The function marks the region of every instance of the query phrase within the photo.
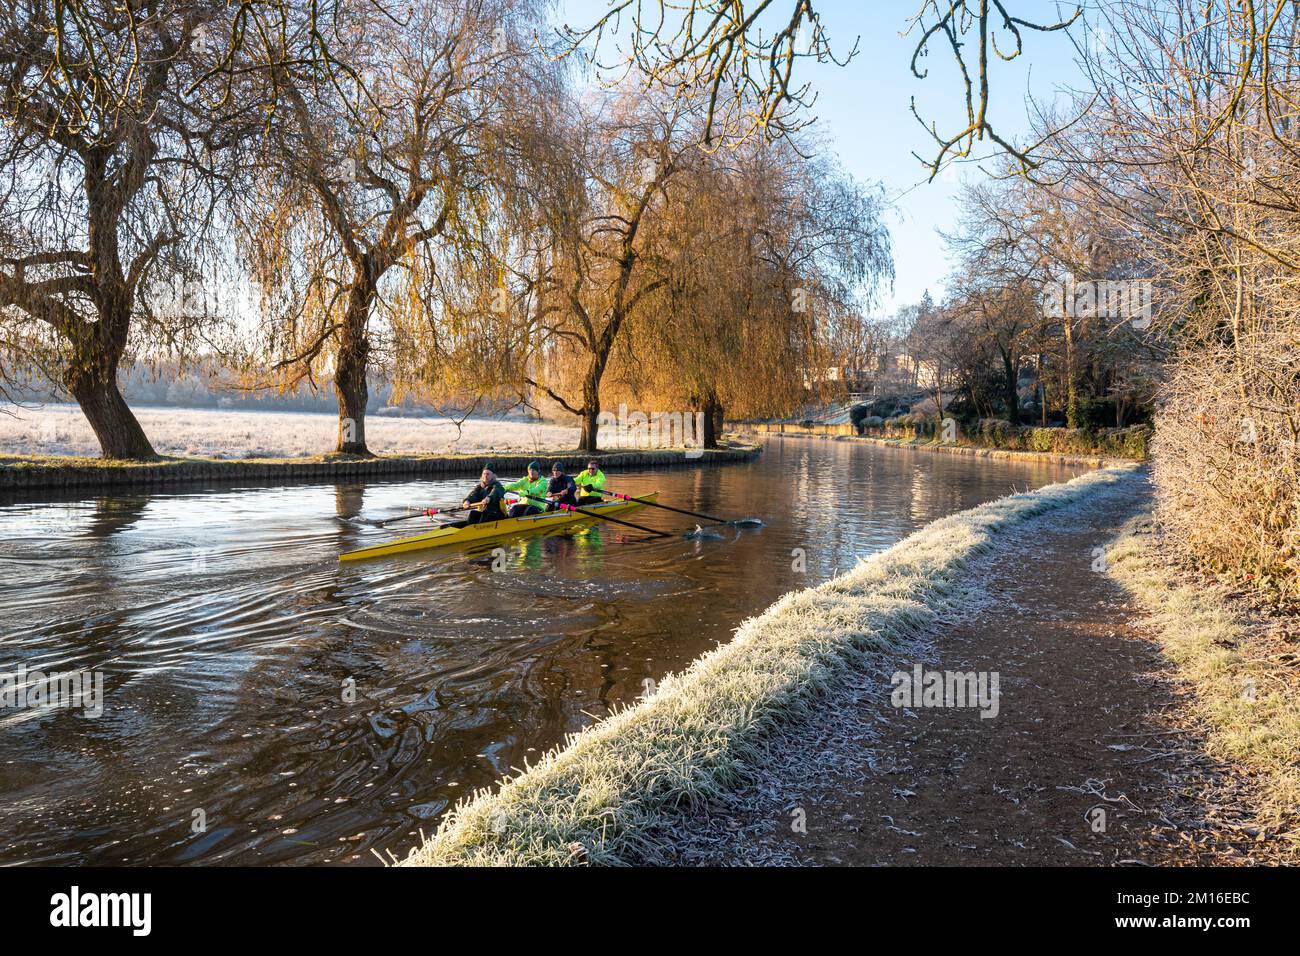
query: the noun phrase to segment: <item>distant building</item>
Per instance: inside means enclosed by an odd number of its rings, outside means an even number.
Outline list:
[[[870,370],[843,366],[832,366],[813,369],[806,369],[802,371],[804,387],[810,390],[817,386],[832,384],[842,385],[849,392],[857,392],[872,391],[876,377]]]
[[[920,358],[904,349],[890,357],[889,363],[892,367],[888,376],[894,388],[899,390],[928,389],[935,386],[939,375],[939,364],[930,360]]]

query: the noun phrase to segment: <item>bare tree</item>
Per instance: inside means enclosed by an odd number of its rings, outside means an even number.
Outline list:
[[[857,41],[841,57],[833,52],[826,25],[812,0],[686,0],[679,4],[616,0],[594,25],[563,30],[571,51],[591,42],[590,57],[599,61],[602,38],[620,37],[626,20],[628,52],[604,67],[612,71],[636,69],[648,84],[665,87],[679,97],[701,99],[705,105],[705,142],[712,143],[715,136],[744,140],[757,133],[780,136],[800,129],[807,121],[803,114],[816,98],[810,86],[795,76],[799,60],[845,65],[857,54]],[[1080,6],[1058,21],[1040,22],[1024,18],[1010,0],[924,0],[907,22],[907,34],[915,37],[910,71],[920,80],[929,76],[922,64],[936,45],[949,53],[959,75],[964,98],[966,126],[942,133],[934,122],[926,123],[912,100],[913,115],[936,141],[935,158],[922,161],[933,179],[951,158],[969,156],[976,142],[990,140],[1028,168],[1038,143],[1019,147],[996,130],[990,115],[992,63],[1013,60],[1023,54],[1025,34],[1067,30],[1083,14]]]
[[[164,2],[75,4],[75,9],[45,0],[23,0],[0,11],[0,171],[0,325],[6,365],[37,365],[79,402],[107,458],[142,458],[154,455],[150,443],[122,397],[115,379],[120,362],[133,342],[150,340],[176,349],[197,338],[208,311],[190,291],[204,269],[203,241],[221,190],[213,159],[241,133],[244,120],[230,112],[206,108],[199,94],[182,93],[207,68],[198,34],[203,10]],[[103,59],[104,48],[121,49],[135,43],[134,57]],[[155,309],[159,297],[182,301]]]
[[[1156,424],[1156,478],[1160,516],[1173,541],[1210,566],[1264,578],[1283,594],[1300,594],[1300,552],[1297,548],[1300,493],[1300,355],[1300,151],[1297,147],[1300,14],[1293,5],[1169,0],[1165,3],[1107,4],[1102,8],[1112,41],[1086,50],[1084,62],[1103,104],[1075,134],[1057,144],[1055,161],[1039,172],[1043,179],[1069,177],[1091,206],[1128,231],[1163,290],[1152,328],[1167,337],[1176,352],[1161,393]]]
[[[140,80],[157,66],[154,32],[161,18],[184,18],[193,29],[192,41],[205,55],[201,67],[182,79],[178,90],[187,97],[202,91],[210,102],[226,105],[249,71],[250,60],[280,68],[313,68],[336,83],[357,78],[357,70],[338,53],[350,44],[351,16],[356,12],[383,17],[397,24],[404,19],[405,6],[386,0],[314,0],[307,4],[288,0],[146,0],[129,4],[107,4],[93,0],[49,0],[19,7],[15,17],[44,37],[43,46],[49,50],[49,61],[27,76],[27,90],[62,100],[67,123],[73,128],[92,127],[103,104],[129,105],[135,98]],[[273,76],[266,108],[272,110],[278,101],[279,88]]]

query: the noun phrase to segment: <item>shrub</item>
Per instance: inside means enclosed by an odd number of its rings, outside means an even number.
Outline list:
[[[1152,434],[1152,429],[1144,424],[1123,429],[1111,429],[1099,434],[1100,445],[1106,454],[1137,459],[1146,459],[1149,455],[1149,447]]]
[[[850,410],[850,420],[857,432],[861,433],[864,424],[864,420],[869,416],[869,406],[866,404],[854,404]]]
[[[1027,445],[1030,450],[1042,452],[1049,452],[1054,450],[1057,443],[1059,434],[1064,429],[1059,429],[1039,427],[1033,427],[1027,430]]]
[[[1300,598],[1300,452],[1295,444],[1300,431],[1300,363],[1295,344],[1280,331],[1243,342],[1241,356],[1226,346],[1207,346],[1171,370],[1166,399],[1158,410],[1153,445],[1158,517],[1167,538],[1198,563],[1215,572],[1227,572],[1286,597]]]
[[[996,419],[980,419],[975,429],[970,430],[977,443],[989,447],[1001,448],[1014,446],[1015,429],[1008,420]]]

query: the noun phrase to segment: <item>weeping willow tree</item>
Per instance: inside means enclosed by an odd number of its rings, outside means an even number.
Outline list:
[[[214,313],[194,287],[217,270],[212,238],[225,182],[218,167],[226,146],[243,134],[252,102],[212,107],[200,84],[215,54],[201,42],[207,9],[162,2],[64,4],[23,0],[0,11],[0,380],[37,370],[77,400],[106,458],[152,458],[153,447],[118,389],[117,370],[128,352],[153,347],[184,355],[207,339]]]
[[[551,128],[549,155],[538,162],[539,176],[548,183],[537,191],[535,243],[528,260],[534,269],[527,279],[530,326],[530,364],[525,383],[580,420],[580,448],[596,451],[602,386],[612,356],[629,322],[649,305],[670,280],[664,268],[669,253],[657,239],[658,226],[675,190],[687,188],[703,160],[698,119],[686,105],[624,88],[611,95],[571,103]]]
[[[656,223],[655,247],[664,250],[663,270],[670,277],[649,308],[635,319],[618,357],[618,381],[642,402],[699,410],[704,414],[706,447],[716,447],[718,429],[724,417],[766,417],[790,412],[816,395],[827,380],[814,372],[840,361],[839,344],[845,325],[858,321],[858,309],[870,304],[879,286],[892,278],[892,260],[881,199],[844,177],[829,160],[797,150],[793,145],[749,143],[734,151],[719,151],[673,195],[670,207]]]
[[[446,346],[436,338],[439,328],[458,334],[477,311],[474,291],[482,282],[455,289],[440,269],[463,280],[471,264],[492,261],[485,253],[498,212],[495,185],[500,143],[521,113],[531,110],[530,92],[549,69],[530,39],[536,10],[531,0],[420,0],[407,6],[400,23],[377,9],[358,8],[337,24],[348,45],[336,45],[354,73],[344,81],[268,63],[263,83],[274,83],[280,109],[249,165],[249,187],[240,217],[246,262],[262,294],[262,346],[274,356],[275,385],[286,388],[328,377],[338,400],[337,453],[367,455],[365,420],[371,374],[391,375],[408,386],[446,373]]]

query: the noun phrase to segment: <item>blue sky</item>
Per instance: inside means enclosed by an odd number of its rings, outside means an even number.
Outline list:
[[[940,130],[965,126],[962,89],[949,55],[937,46],[930,56],[931,76],[922,82],[912,76],[909,67],[915,36],[901,37],[920,0],[824,0],[816,5],[837,56],[844,55],[860,37],[859,53],[845,68],[802,61],[804,75],[819,95],[812,112],[844,167],[862,182],[882,182],[895,207],[888,218],[895,245],[896,277],[893,295],[886,293],[877,313],[887,313],[904,304],[916,301],[927,288],[940,299],[948,268],[944,246],[936,230],[950,230],[954,224],[953,198],[962,178],[983,176],[977,163],[958,163],[933,183],[924,183],[926,173],[912,154],[932,155],[932,141],[909,111],[913,95],[924,118],[939,120]],[[1049,102],[1060,88],[1080,85],[1071,42],[1063,33],[1026,35],[1025,51],[1017,61],[996,64],[991,74],[993,91],[992,123],[1001,135],[1018,137],[1027,130],[1027,95]],[[606,8],[605,0],[561,0],[559,20],[575,25],[593,22]],[[1021,0],[1011,8],[1018,16],[1055,23],[1061,6],[1049,0]],[[1085,28],[1081,21],[1070,29],[1081,37]],[[788,17],[789,2],[777,2]]]

